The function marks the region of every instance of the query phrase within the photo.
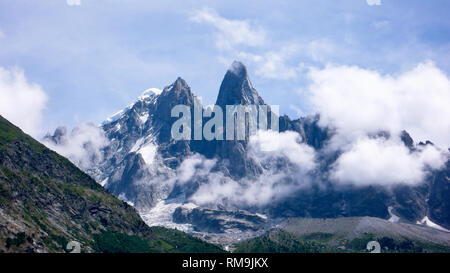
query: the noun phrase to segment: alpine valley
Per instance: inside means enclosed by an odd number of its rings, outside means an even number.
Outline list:
[[[446,157],[444,166],[427,169],[420,183],[400,183],[384,187],[381,183],[335,184],[331,171],[344,150],[330,147],[337,130],[321,124],[319,114],[293,119],[285,115],[279,116],[279,132],[260,132],[244,140],[174,140],[171,136],[172,125],[179,118],[171,117],[171,109],[176,105],[187,105],[194,113],[194,104],[202,105],[200,100],[181,77],[162,90],[154,88],[147,90],[132,104],[106,120],[100,126],[88,125],[70,131],[60,126],[53,134],[49,134],[41,141],[48,147],[67,157],[109,192],[134,207],[148,226],[161,226],[180,230],[202,239],[222,246],[225,250],[281,252],[310,251],[365,251],[365,241],[376,239],[383,241],[386,249],[402,251],[450,251],[450,163],[447,150],[440,151]],[[267,105],[252,85],[246,68],[241,62],[234,62],[226,73],[220,86],[216,104],[224,109],[228,105]],[[419,155],[428,149],[439,149],[429,140],[415,141],[405,130],[398,134],[380,129],[367,137],[374,140],[399,139],[410,155]],[[83,141],[81,146],[88,160],[81,160],[67,149],[85,131],[96,132],[96,137]],[[77,171],[91,191],[101,192],[101,198],[109,198],[101,187],[89,183],[89,179]],[[113,203],[124,212],[133,215],[134,210],[125,204]],[[101,214],[108,208],[91,206]],[[203,112],[212,111],[206,106],[201,107]],[[203,117],[203,125],[211,118]],[[132,220],[137,229],[138,218]]]

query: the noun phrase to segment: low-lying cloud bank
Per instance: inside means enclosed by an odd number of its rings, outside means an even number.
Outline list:
[[[335,185],[351,185],[359,187],[373,185],[388,187],[399,185],[415,186],[423,182],[431,171],[441,169],[449,157],[449,153],[431,145],[418,146],[411,151],[398,137],[386,138],[382,137],[376,138],[366,137],[356,140],[343,151],[334,163],[330,165],[328,170],[324,175],[319,171],[318,153],[312,148],[301,142],[301,136],[295,132],[288,132],[278,133],[269,131],[259,133],[250,140],[250,156],[264,168],[264,173],[255,179],[244,179],[236,181],[218,172],[210,172],[216,162],[197,155],[184,161],[181,168],[188,166],[190,176],[185,176],[186,171],[181,172],[177,180],[186,181],[200,179],[207,182],[202,184],[190,199],[198,205],[222,205],[234,207],[247,206],[264,206],[283,199],[310,187],[314,183],[320,183],[325,176]]]

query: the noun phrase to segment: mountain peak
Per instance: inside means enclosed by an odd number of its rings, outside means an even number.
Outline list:
[[[162,96],[166,96],[170,94],[172,94],[169,96],[174,96],[172,95],[179,96],[180,94],[184,94],[187,96],[192,96],[191,89],[185,80],[180,77],[178,77],[173,83],[163,89]]]
[[[180,77],[178,77],[170,87],[169,85],[170,89],[171,89],[175,87],[176,89],[189,88],[189,87],[186,81]]]
[[[221,84],[216,104],[223,108],[227,105],[235,105],[264,104],[264,102],[257,92],[253,87],[247,72],[245,65],[238,61],[234,61],[230,67],[225,75],[223,80]]]
[[[247,69],[243,63],[239,61],[234,61],[231,65],[228,70],[228,72],[232,73],[237,76],[240,77],[246,77],[248,76]]]

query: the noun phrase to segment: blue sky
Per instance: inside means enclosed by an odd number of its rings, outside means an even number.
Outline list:
[[[307,74],[311,67],[321,69],[328,65],[354,65],[363,69],[376,71],[381,75],[398,75],[412,69],[422,62],[430,61],[448,76],[450,69],[450,0],[375,0],[247,1],[207,1],[67,0],[0,0],[0,67],[7,71],[17,69],[23,72],[29,86],[38,85],[47,98],[42,109],[42,132],[53,130],[58,125],[74,126],[87,121],[99,123],[113,113],[129,104],[145,90],[152,87],[163,88],[180,76],[186,80],[196,95],[201,96],[205,104],[214,103],[224,73],[233,60],[239,60],[247,64],[253,84],[268,104],[280,104],[280,112],[294,117],[313,111],[305,98],[304,90],[309,84]]]

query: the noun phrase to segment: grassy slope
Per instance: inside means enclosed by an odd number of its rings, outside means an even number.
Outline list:
[[[82,244],[82,251],[89,252],[97,251],[106,252],[221,252],[222,250],[216,246],[192,237],[182,232],[161,228],[148,228],[133,208],[113,196],[65,158],[48,149],[0,116],[0,252],[63,252],[68,241],[75,240]]]

